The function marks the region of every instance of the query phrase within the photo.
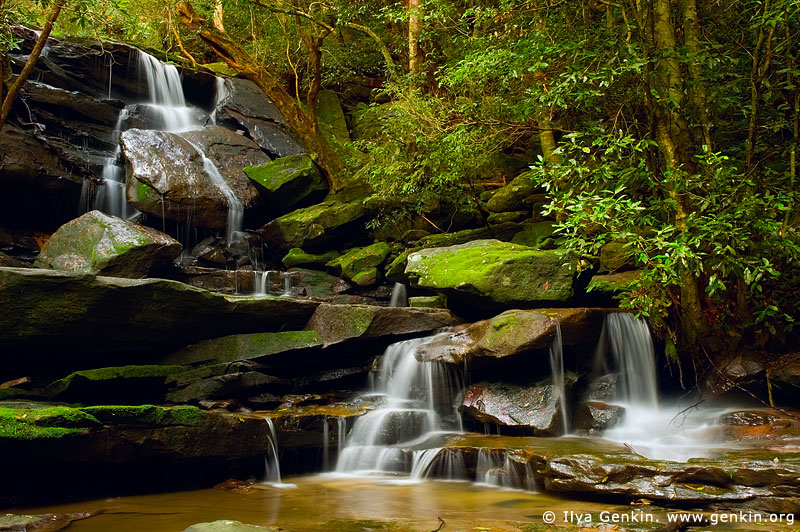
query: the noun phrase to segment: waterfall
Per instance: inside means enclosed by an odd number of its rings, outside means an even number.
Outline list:
[[[379,407],[361,417],[356,421],[337,462],[337,471],[353,473],[385,473],[392,472],[409,473],[413,464],[409,462],[406,447],[419,446],[434,435],[461,431],[461,419],[452,401],[462,386],[462,378],[446,366],[433,362],[419,362],[415,357],[416,349],[421,345],[432,340],[433,337],[409,340],[390,345],[382,357],[372,393],[368,394],[365,398],[379,403]]]
[[[478,451],[476,470],[476,483],[504,488],[519,489],[530,491],[536,491],[536,486],[534,474],[531,464],[527,462],[523,464],[515,462],[508,451],[499,451],[483,448]]]
[[[165,64],[149,54],[139,51],[138,64],[139,69],[146,79],[150,98],[144,103],[157,114],[160,119],[161,125],[160,129],[168,131],[179,131],[198,124],[193,109],[187,106],[183,92],[181,77],[177,69],[174,65]]]
[[[228,91],[225,85],[224,79],[220,77],[215,77],[215,98],[214,103],[212,108],[212,112],[209,118],[212,124],[217,124],[217,111],[221,103],[225,100],[228,95]]]
[[[284,281],[284,290],[280,297],[288,297],[292,296],[293,291],[292,282],[292,278],[293,274],[288,272],[283,272],[282,276]]]
[[[105,159],[101,176],[102,181],[97,193],[94,203],[94,208],[110,215],[129,219],[135,217],[139,212],[127,203],[125,191],[125,170],[119,159],[121,154],[120,138],[125,122],[129,116],[129,109],[121,109],[115,127],[112,133],[111,143],[116,147],[112,156]],[[90,202],[88,196],[88,187],[82,187],[81,207],[88,211]],[[86,189],[87,197],[82,197]]]
[[[400,283],[396,282],[393,288],[390,303],[390,307],[408,307],[407,290],[405,284]]]
[[[656,373],[655,368],[655,355],[651,337],[647,324],[644,320],[635,319],[630,313],[609,313],[606,318],[605,328],[606,335],[618,377],[617,383],[619,399],[626,403],[637,404],[647,407],[658,408]]]
[[[559,397],[558,402],[562,420],[563,435],[568,433],[567,400],[565,384],[563,351],[562,338],[560,324],[556,320],[556,336],[550,348],[549,353],[550,362],[553,385],[559,392]]]
[[[435,448],[420,450],[413,451],[412,464],[410,475],[410,479],[414,481],[423,480],[430,477],[455,481],[459,481],[468,480],[468,476],[467,469],[463,455],[459,449]]]
[[[262,272],[254,271],[254,293],[257,295],[269,295],[269,275],[271,271],[266,270]]]
[[[265,455],[265,473],[263,483],[272,485],[274,487],[295,487],[295,484],[284,484],[281,478],[279,456],[277,444],[277,437],[275,427],[273,421],[269,418],[265,418],[269,429],[268,444],[268,451]]]

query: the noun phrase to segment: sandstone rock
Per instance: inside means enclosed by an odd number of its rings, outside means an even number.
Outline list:
[[[632,267],[633,251],[630,247],[621,242],[611,242],[604,245],[600,250],[599,263],[601,272],[614,272]]]
[[[367,286],[374,285],[377,281],[377,267],[381,265],[385,261],[391,250],[389,244],[382,242],[378,242],[369,246],[349,250],[340,256],[329,261],[326,266],[334,269],[337,273],[341,273],[343,277],[352,281],[359,286]]]
[[[466,302],[480,302],[485,305],[530,307],[554,302],[563,303],[570,300],[574,294],[573,284],[576,278],[577,266],[575,259],[566,251],[543,251],[493,240],[479,240],[470,243],[442,248],[423,249],[409,255],[405,272],[413,286],[435,290]]]
[[[196,524],[184,529],[184,532],[277,532],[275,528],[245,524],[237,521],[227,520],[219,520],[217,521]]]
[[[446,308],[447,304],[446,297],[441,294],[433,296],[416,296],[408,298],[408,307],[427,308]]]
[[[307,253],[300,248],[291,248],[281,261],[287,268],[302,267],[316,267],[321,268],[327,263],[337,258],[341,254],[335,250],[330,250],[320,254]]]
[[[585,431],[589,433],[601,432],[618,424],[623,420],[625,412],[623,407],[615,405],[611,405],[597,401],[587,401],[579,404],[574,416],[574,429],[581,431]]]
[[[174,364],[189,364],[199,362],[214,362],[218,363],[248,360],[254,360],[276,354],[319,347],[323,346],[323,340],[315,330],[308,331],[288,331],[265,333],[239,334],[210,339],[186,347],[166,358],[164,362]]]
[[[104,214],[98,211],[92,211],[63,225],[46,243],[36,261],[36,266],[42,268],[107,275],[116,277],[143,278],[154,272],[169,266],[181,254],[182,246],[176,240],[154,229],[138,225],[129,221]]]
[[[163,401],[166,390],[165,381],[168,376],[179,372],[186,371],[186,367],[171,365],[146,365],[136,366],[110,367],[77,371],[48,385],[44,392],[50,399],[87,404],[138,404]]]
[[[491,198],[487,202],[487,209],[494,213],[525,210],[526,205],[522,201],[535,191],[535,186],[532,181],[531,172],[526,172],[516,177],[507,185],[497,190]]]

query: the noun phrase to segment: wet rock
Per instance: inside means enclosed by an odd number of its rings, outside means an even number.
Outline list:
[[[362,305],[335,305],[322,303],[306,325],[306,330],[318,332],[326,346],[352,340],[363,340],[383,337],[387,340],[405,335],[423,333],[456,324],[457,320],[448,310],[399,307],[382,307]]]
[[[714,364],[720,371],[714,371],[701,383],[703,392],[713,397],[720,395],[739,386],[751,384],[762,379],[765,374],[766,362],[764,354],[756,352],[741,352],[739,353],[731,353],[721,356]]]
[[[466,304],[477,303],[485,305],[530,307],[554,302],[563,303],[570,300],[574,294],[573,284],[576,278],[577,264],[573,256],[563,250],[543,251],[493,240],[479,240],[470,243],[442,248],[425,249],[410,254],[405,272],[413,286],[439,291]]]
[[[225,267],[234,257],[225,244],[224,239],[217,237],[208,237],[197,244],[192,250],[191,254],[200,261],[215,266],[220,266]]]
[[[273,157],[277,158],[304,153],[305,149],[282,115],[261,90],[252,81],[229,77],[224,80],[224,94],[213,111],[213,115],[218,123],[236,127],[237,125],[243,127],[257,144]]]
[[[199,130],[192,130],[178,134],[162,131],[131,129],[122,133],[121,142],[129,176],[126,194],[130,204],[145,213],[183,223],[190,217],[194,225],[214,229],[226,228],[228,201],[221,190],[208,175],[201,155],[195,146],[201,147],[246,209],[257,206],[259,198],[258,191],[241,170],[244,166],[263,163],[270,160],[256,144],[244,137],[219,126],[209,126]]]
[[[800,440],[800,412],[784,409],[779,410],[771,409],[754,409],[729,412],[720,416],[716,421],[716,433],[726,440],[742,441],[747,440],[762,440],[766,443],[790,440]]]
[[[611,405],[597,401],[587,401],[579,404],[573,418],[575,430],[585,431],[591,434],[605,430],[619,424],[624,418],[625,410],[622,406]]]
[[[564,400],[558,387],[551,384],[541,383],[531,386],[520,386],[502,383],[489,383],[483,382],[468,387],[462,405],[458,408],[464,415],[479,423],[491,423],[518,433],[539,436],[556,436],[564,433],[564,419],[558,403]],[[569,378],[570,383],[574,383],[575,378]]]
[[[256,285],[256,273],[251,270],[232,270],[195,266],[180,265],[170,274],[170,278],[185,284],[202,289],[230,294],[254,294]]]
[[[614,373],[609,373],[590,381],[585,392],[585,399],[589,401],[611,401],[617,397],[618,374]]]
[[[346,437],[346,433],[340,434],[339,429],[347,430],[352,426],[356,419],[366,413],[366,405],[358,404],[332,404],[326,405],[291,406],[268,413],[273,423],[276,431],[279,450],[282,453],[289,451],[293,452],[304,451],[319,455],[323,447],[323,440],[324,426],[327,425],[328,439],[328,445],[331,450],[336,449],[341,438]]]
[[[199,404],[203,401],[233,399],[243,402],[248,402],[247,398],[261,394],[283,393],[289,389],[290,385],[286,380],[257,371],[249,371],[251,365],[216,365],[177,375],[170,383],[177,387],[166,394],[166,401],[170,403],[183,404],[187,403]]]
[[[48,385],[44,392],[51,399],[88,404],[138,404],[162,401],[166,392],[165,381],[168,376],[179,372],[186,371],[186,367],[170,365],[146,365],[144,366],[134,366],[112,367],[77,371]]]
[[[360,239],[353,234],[363,229],[362,224],[367,213],[360,201],[342,202],[329,200],[313,206],[299,209],[275,219],[259,229],[258,234],[269,247],[284,250],[297,247],[308,250],[327,249]]]
[[[65,529],[73,522],[91,517],[94,514],[87,512],[79,512],[81,513],[57,514],[37,514],[33,515],[9,514],[0,515],[0,532],[54,532]]]
[[[34,266],[27,262],[20,260],[1,251],[0,252],[0,267],[28,268],[32,268]]]
[[[303,154],[284,157],[255,166],[248,166],[244,168],[244,172],[247,176],[261,187],[261,194],[274,216],[321,200],[328,192],[328,185],[320,170],[308,155]]]
[[[391,250],[389,244],[382,242],[378,242],[369,246],[349,250],[340,256],[328,262],[326,266],[333,269],[347,279],[362,287],[373,285],[377,283],[377,268],[385,261]]]
[[[536,188],[532,181],[531,172],[525,172],[515,178],[507,185],[497,190],[487,202],[487,209],[494,213],[525,210],[526,206],[522,201],[534,192]]]
[[[572,346],[584,344],[593,346],[599,338],[605,314],[601,309],[576,308],[571,309],[509,310],[489,319],[474,323],[462,330],[448,336],[444,335],[420,347],[417,351],[417,358],[423,361],[437,361],[461,366],[465,362],[472,367],[476,364],[486,363],[490,359],[499,359],[535,353],[549,348],[555,340],[557,327],[561,327],[562,345]]]
[[[196,288],[178,282],[159,279],[133,280],[37,269],[0,268],[0,300],[4,301],[4,311],[0,315],[0,351],[4,359],[1,372],[24,372],[24,367],[35,368],[45,360],[52,369],[76,370],[86,366],[87,360],[114,355],[117,363],[141,362],[144,353],[152,357],[207,338],[303,326],[319,304],[312,301],[268,296],[226,296]]]
[[[116,277],[143,278],[154,272],[169,266],[181,254],[182,246],[176,240],[152,228],[141,226],[126,220],[104,214],[99,211],[91,211],[61,227],[45,244],[36,261],[36,266],[42,268],[107,275]]]

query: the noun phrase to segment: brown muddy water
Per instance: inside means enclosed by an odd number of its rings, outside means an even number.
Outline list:
[[[66,530],[70,532],[178,532],[195,523],[219,520],[233,520],[256,525],[269,525],[290,532],[426,532],[438,529],[440,516],[444,522],[443,532],[532,532],[566,530],[654,530],[668,523],[670,513],[678,512],[661,508],[624,506],[565,500],[538,493],[501,489],[462,482],[427,481],[415,483],[372,478],[351,478],[326,475],[289,478],[294,487],[279,487],[257,484],[236,492],[213,489],[114,498],[51,506],[17,509],[13,512],[26,514],[92,512],[98,514],[72,523]],[[690,529],[719,531],[726,530],[795,531],[799,528],[786,523],[726,524],[720,522],[716,525]],[[544,522],[554,517],[554,526]]]

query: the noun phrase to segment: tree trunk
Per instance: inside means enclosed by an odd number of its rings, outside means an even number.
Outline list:
[[[422,56],[420,46],[420,37],[422,26],[422,21],[420,9],[421,0],[409,0],[408,4],[409,16],[409,30],[408,34],[409,48],[409,72],[413,75],[417,75],[421,73],[422,69]]]
[[[765,0],[755,46],[752,55],[753,56],[750,80],[750,114],[748,126],[748,136],[746,145],[745,160],[746,173],[749,177],[755,169],[754,158],[755,154],[756,134],[758,119],[761,84],[771,62],[772,50],[771,44],[775,29],[775,24],[770,26],[768,33],[765,28],[772,0]]]
[[[684,34],[684,43],[689,53],[688,64],[688,70],[690,79],[689,88],[689,96],[691,105],[696,115],[698,124],[702,132],[702,142],[710,152],[712,146],[710,130],[710,121],[706,87],[702,77],[702,67],[699,60],[700,54],[700,35],[697,14],[696,0],[683,0]]]
[[[560,164],[560,159],[555,152],[557,146],[553,132],[551,122],[547,117],[538,120],[539,132],[539,138],[543,154],[543,157],[546,164]]]
[[[651,89],[658,97],[654,104],[654,114],[656,139],[669,172],[693,172],[694,166],[692,159],[691,138],[686,119],[683,92],[683,82],[678,55],[674,24],[671,15],[671,0],[652,0],[652,42],[656,64],[653,74],[650,78]],[[698,282],[690,270],[686,269],[682,275],[680,304],[684,327],[689,343],[694,344],[707,334],[707,328],[701,302]],[[675,189],[674,185],[667,183],[667,192],[676,204],[675,224],[679,231],[683,232],[687,231],[687,220],[690,209],[686,196]]]
[[[215,3],[213,13],[213,20],[212,20],[214,28],[221,32],[225,32],[223,19],[224,17],[224,12],[222,2],[222,0],[215,0]]]
[[[0,131],[2,130],[12,106],[17,97],[21,91],[24,84],[30,75],[40,55],[53,28],[54,24],[67,0],[56,0],[53,4],[49,13],[47,19],[38,39],[21,72],[5,93],[0,108]]]
[[[182,24],[193,31],[221,58],[232,68],[246,78],[254,82],[277,107],[327,176],[332,192],[336,192],[342,189],[344,184],[342,180],[343,167],[340,157],[327,140],[320,134],[316,120],[304,112],[296,101],[267,68],[258,65],[255,60],[225,33],[216,29],[198,14],[188,2],[182,2],[177,8]]]

